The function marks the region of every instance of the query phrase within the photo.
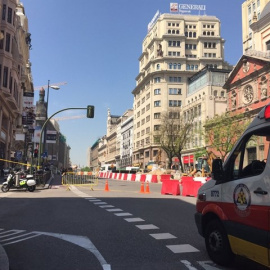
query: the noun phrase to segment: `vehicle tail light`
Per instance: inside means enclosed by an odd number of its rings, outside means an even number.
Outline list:
[[[270,119],[270,105],[269,105],[267,106],[266,106],[264,114],[264,118],[266,119]]]

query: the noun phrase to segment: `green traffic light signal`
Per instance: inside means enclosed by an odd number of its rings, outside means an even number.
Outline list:
[[[92,105],[88,105],[87,108],[87,118],[94,118],[94,106]]]

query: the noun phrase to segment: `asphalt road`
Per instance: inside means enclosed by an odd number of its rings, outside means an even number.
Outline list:
[[[150,184],[150,194],[140,193],[141,184],[136,182],[129,182],[117,180],[109,180],[109,191],[105,191],[105,180],[100,180],[97,186],[93,187],[93,192],[88,186],[72,187],[61,186],[60,178],[56,177],[52,183],[52,189],[38,190],[32,193],[21,191],[13,191],[6,194],[0,193],[1,204],[0,213],[0,243],[4,248],[8,256],[11,270],[41,270],[55,269],[59,270],[104,269],[108,270],[137,269],[164,269],[213,270],[224,269],[210,261],[206,252],[203,238],[199,236],[194,220],[196,198],[160,194],[161,184]],[[237,257],[236,262],[229,269],[265,269],[249,261]]]

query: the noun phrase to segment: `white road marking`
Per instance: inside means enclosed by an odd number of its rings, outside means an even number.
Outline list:
[[[189,261],[185,260],[181,260],[182,263],[190,270],[196,270],[198,269],[193,266],[192,265]]]
[[[128,222],[141,222],[146,221],[140,218],[126,218],[124,219]]]
[[[216,264],[212,261],[198,261],[198,264],[202,266],[205,270],[221,270],[221,269],[216,267]]]
[[[3,235],[11,232],[12,233],[16,232],[17,233],[23,232],[26,230],[10,230],[2,232],[1,231],[0,235]]]
[[[4,246],[16,243],[30,239],[36,237],[37,237],[41,234],[38,234],[29,233],[16,237],[10,238],[2,241],[6,241],[11,240],[18,238],[21,238],[21,239],[16,240],[11,242],[1,244],[3,245],[1,246]],[[25,236],[29,235],[30,236],[26,237]],[[24,237],[23,238],[22,238],[20,237]]]
[[[158,240],[171,239],[177,238],[177,237],[169,233],[160,233],[156,234],[151,234],[149,235]]]
[[[112,208],[116,206],[111,205],[105,205],[103,206],[98,206],[101,208]]]
[[[114,208],[112,209],[105,209],[109,212],[120,212],[124,210],[118,208]]]
[[[11,231],[7,231],[0,233],[0,239],[3,238],[5,238],[12,235],[18,234],[26,231],[22,230],[9,230]]]
[[[107,203],[105,202],[96,202],[93,204],[98,205],[107,205]]]
[[[134,225],[137,227],[142,230],[156,229],[160,229],[158,227],[152,224],[147,224],[143,225]]]
[[[92,199],[94,200],[89,200],[89,202],[101,202],[101,200],[99,199]]]
[[[94,245],[89,238],[88,238],[84,236],[69,235],[65,234],[60,234],[44,232],[40,232],[37,231],[32,233],[35,233],[50,236],[72,243],[81,247],[89,251],[94,254],[96,258],[97,258],[101,265],[104,270],[110,270],[111,268],[110,266],[106,261],[101,254]]]
[[[173,253],[182,253],[195,252],[199,252],[199,250],[188,244],[183,244],[179,245],[167,245],[166,247],[170,249]]]
[[[132,216],[132,214],[130,213],[115,213],[116,216]]]

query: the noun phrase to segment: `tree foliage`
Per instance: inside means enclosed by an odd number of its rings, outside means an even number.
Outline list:
[[[244,120],[244,114],[234,115],[229,114],[231,113],[223,113],[225,114],[217,115],[211,119],[210,119],[205,122],[205,133],[204,135],[206,144],[208,148],[208,152],[212,153],[216,158],[220,158],[224,161],[225,158],[232,149],[234,145],[238,139],[242,134],[246,128],[250,121]]]
[[[157,131],[155,132],[154,136],[157,143],[160,143],[160,147],[166,154],[169,160],[168,164],[170,168],[171,166],[173,157],[177,157],[179,160],[181,169],[183,170],[182,161],[181,159],[182,151],[184,148],[189,137],[192,127],[192,123],[191,119],[188,120],[183,118],[180,113],[180,109],[177,109],[164,112],[161,115],[160,125]]]

